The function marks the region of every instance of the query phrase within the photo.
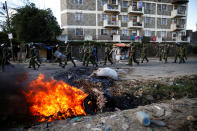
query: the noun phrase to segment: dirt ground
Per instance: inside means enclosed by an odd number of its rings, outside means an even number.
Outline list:
[[[166,104],[162,104],[163,100],[179,99],[186,95],[179,92],[179,87],[183,87],[184,91],[190,92],[186,96],[193,95],[195,98],[197,91],[195,85],[196,81],[196,77],[190,77],[189,82],[180,80],[176,82],[174,78],[185,76],[197,75],[197,57],[190,57],[185,64],[173,63],[174,59],[169,57],[168,63],[159,62],[157,58],[150,58],[149,63],[145,63],[138,65],[134,64],[133,68],[132,66],[127,65],[127,61],[123,61],[117,62],[113,66],[108,63],[108,67],[115,69],[118,73],[119,77],[119,81],[113,81],[105,79],[99,79],[95,78],[89,79],[87,76],[91,74],[92,70],[97,68],[84,68],[81,62],[76,61],[77,66],[76,70],[70,62],[69,62],[65,69],[58,66],[58,63],[42,63],[41,67],[37,70],[34,70],[28,67],[28,63],[13,63],[13,65],[18,66],[22,66],[28,74],[30,80],[35,78],[41,73],[45,74],[46,76],[55,78],[56,80],[59,77],[64,79],[73,81],[78,79],[81,74],[86,74],[86,76],[80,78],[90,81],[94,82],[95,85],[106,84],[96,88],[102,92],[103,92],[108,102],[106,105],[112,108],[106,108],[103,113],[98,113],[94,115],[89,115],[86,117],[77,117],[72,119],[57,121],[47,124],[48,123],[43,123],[28,129],[29,130],[92,130],[98,131],[105,130],[103,131],[118,130],[179,130],[186,125],[185,129],[193,131],[197,128],[192,126],[196,124],[196,99],[180,100],[181,104],[179,109],[173,109],[169,108],[174,101],[166,102]],[[152,109],[155,105],[154,103],[161,107],[165,107],[166,113],[163,118],[159,118],[159,120],[163,121],[168,125],[162,128],[152,125],[147,128],[138,124],[134,114],[139,110],[143,110],[147,111],[147,106]],[[186,117],[190,117],[195,119],[194,122],[190,122]],[[190,107],[185,105],[187,101],[191,101]],[[102,63],[99,63],[99,68],[103,68]],[[193,81],[191,85],[190,83],[191,79]],[[111,87],[111,81],[114,84]],[[114,112],[113,108],[114,109],[119,112]],[[170,121],[175,121],[174,123],[170,123]],[[187,90],[187,87],[191,87],[190,89]],[[171,92],[173,88],[175,92]],[[161,95],[157,95],[158,92]],[[20,130],[18,127],[16,130]],[[77,84],[81,84],[80,82]]]
[[[112,65],[109,64],[109,62],[107,66],[104,67],[110,67],[114,69],[118,72],[119,76],[119,78],[124,80],[141,79],[156,79],[166,77],[173,77],[186,75],[197,74],[197,57],[189,57],[185,64],[172,63],[174,62],[174,58],[170,58],[168,59],[168,63],[164,64],[163,62],[158,61],[158,58],[150,58],[149,63],[146,63],[140,64],[138,67],[135,63],[133,67],[127,65],[127,61],[124,61],[116,62],[116,64]],[[30,76],[34,78],[35,77],[40,73],[43,73],[49,76],[56,72],[66,71],[73,66],[72,63],[69,62],[65,69],[63,69],[60,67],[59,67],[57,63],[43,63],[39,69],[35,71],[33,69],[29,69],[28,67],[28,63],[25,63],[19,65],[25,66],[24,67],[27,72],[29,72]],[[77,61],[76,62],[77,66],[82,66],[82,63]],[[99,68],[103,68],[102,64],[100,62],[99,67]],[[88,66],[92,66],[91,64]]]

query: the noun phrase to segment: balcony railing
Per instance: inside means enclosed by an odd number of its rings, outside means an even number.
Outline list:
[[[120,20],[114,21],[110,21],[106,19],[105,21],[104,19],[104,27],[108,27],[115,28],[113,27],[120,28],[121,26],[121,21]]]
[[[116,42],[120,42],[120,35],[113,35],[113,41]]]
[[[180,31],[185,29],[185,25],[183,24],[171,24],[171,31]]]
[[[171,13],[171,18],[180,17],[186,17],[186,12],[184,11],[176,10],[172,10]]]
[[[133,6],[129,6],[128,11],[128,13],[130,13],[142,15],[144,14],[144,8],[145,7],[139,8]]]
[[[116,5],[104,4],[103,9],[104,12],[115,12],[120,13],[121,9],[120,5]]]
[[[128,24],[128,28],[133,28],[142,29],[143,27],[143,23],[139,22],[137,22],[129,21]]]
[[[185,4],[189,2],[189,0],[172,0],[172,4]]]

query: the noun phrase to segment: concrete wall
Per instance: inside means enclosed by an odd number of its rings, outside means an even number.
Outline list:
[[[144,28],[155,28],[155,18],[154,17],[150,17],[150,22],[148,23],[145,22],[146,21],[146,17],[143,18],[144,20]]]
[[[67,7],[65,8],[70,9],[85,10],[95,10],[96,8],[96,0],[83,0],[83,4],[75,4],[75,0],[66,0],[67,2]]]
[[[173,6],[171,5],[167,5],[166,7],[166,11],[163,11],[162,8],[162,4],[157,4],[157,13],[158,15],[162,15],[171,16],[171,12],[173,8]]]
[[[157,18],[157,28],[160,29],[170,29],[171,27],[171,19],[169,18],[166,19],[166,24],[161,24],[162,18]]]
[[[75,15],[77,14],[74,13],[67,13],[67,25],[76,25],[80,26],[78,25],[85,26],[96,26],[96,14],[85,14],[87,13],[82,14],[82,19],[79,21],[75,19]]]

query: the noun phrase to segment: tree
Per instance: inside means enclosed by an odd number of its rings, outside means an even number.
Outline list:
[[[0,43],[9,43],[8,35],[6,33],[2,32],[0,32]]]
[[[12,23],[11,24],[16,34],[17,41],[18,40],[24,42],[48,42],[56,40],[56,36],[60,35],[62,31],[61,31],[60,27],[57,22],[55,17],[53,15],[51,10],[49,9],[44,10],[36,8],[35,6],[36,5],[32,3],[30,4],[25,6],[25,7],[17,9],[17,13],[11,18]]]

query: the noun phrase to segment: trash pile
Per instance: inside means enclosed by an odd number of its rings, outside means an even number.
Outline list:
[[[118,80],[118,75],[116,71],[110,68],[99,68],[98,70],[94,70],[94,68],[86,67],[79,67],[77,68],[72,68],[66,72],[61,72],[54,74],[54,78],[58,80],[61,79],[70,84],[83,90],[89,94],[91,94],[89,99],[95,101],[97,111],[101,111],[104,112],[121,110],[132,109],[137,107],[159,102],[165,100],[177,99],[185,97],[193,98],[197,97],[197,91],[196,87],[197,83],[197,75],[187,76],[175,78],[164,78],[161,80]],[[90,111],[90,114],[94,113]]]

